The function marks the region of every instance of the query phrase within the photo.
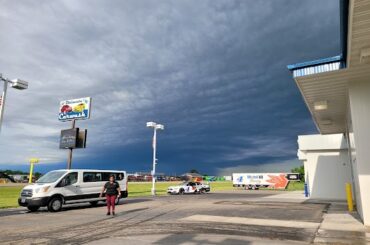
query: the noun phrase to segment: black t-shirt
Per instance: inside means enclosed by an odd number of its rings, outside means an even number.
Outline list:
[[[118,193],[117,189],[119,188],[119,183],[117,182],[112,182],[114,183],[108,182],[107,182],[104,187],[105,187],[106,191],[106,194],[109,195],[117,195]]]

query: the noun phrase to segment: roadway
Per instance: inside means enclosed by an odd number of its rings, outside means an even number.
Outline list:
[[[304,244],[313,242],[329,205],[325,203],[309,203],[303,198],[301,193],[286,194],[282,192],[266,191],[229,191],[199,195],[167,196],[151,198],[131,198],[122,200],[120,205],[116,207],[116,217],[106,216],[106,210],[104,206],[92,207],[88,205],[70,205],[58,213],[51,213],[44,209],[34,213],[30,213],[23,208],[4,210],[0,211],[1,231],[0,238],[1,244],[130,244],[137,242],[141,244]]]

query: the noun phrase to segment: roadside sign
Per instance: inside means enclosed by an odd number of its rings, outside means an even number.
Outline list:
[[[77,141],[76,148],[86,148],[87,133],[87,129],[80,129],[78,135]]]
[[[61,132],[60,143],[60,149],[71,149],[76,148],[77,144],[78,135],[79,129],[77,128],[73,128],[71,129],[62,130]]]
[[[59,113],[59,120],[61,121],[78,120],[88,119],[90,118],[91,102],[91,97],[86,97],[84,98],[74,99],[62,101],[60,102]]]

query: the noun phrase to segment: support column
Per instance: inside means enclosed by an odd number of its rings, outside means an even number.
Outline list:
[[[357,207],[365,225],[370,226],[370,193],[369,189],[370,185],[370,133],[370,81],[364,81],[362,82],[354,82],[349,84],[349,93],[350,107],[353,130],[355,145],[356,145],[354,150],[352,160],[357,168],[357,179],[358,187],[357,185],[359,196],[357,196]]]

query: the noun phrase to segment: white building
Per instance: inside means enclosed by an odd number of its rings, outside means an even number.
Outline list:
[[[345,184],[351,182],[351,168],[348,156],[348,148],[346,140],[343,134],[336,134],[334,135],[310,135],[298,136],[298,146],[299,144],[298,158],[303,161],[305,169],[305,181],[308,186],[309,194],[310,198],[318,199],[341,200],[346,200]]]
[[[288,66],[303,97],[306,104],[321,135],[336,134],[343,134],[347,145],[343,148],[333,149],[327,145],[321,150],[329,152],[333,150],[343,156],[337,156],[337,166],[345,162],[345,155],[341,151],[347,151],[347,162],[350,163],[350,168],[340,170],[349,172],[349,176],[353,175],[352,180],[354,191],[354,197],[357,209],[365,225],[370,225],[370,107],[370,0],[341,0],[342,55],[325,59]],[[321,171],[313,171],[315,176],[309,176],[310,185],[324,184],[329,181],[323,180],[322,172],[326,172],[331,179],[341,182],[348,178],[348,174],[338,176],[331,173],[333,162],[324,155],[318,154],[317,166],[324,166]],[[313,151],[320,151],[320,146],[315,146],[326,140],[324,137],[317,136],[312,149],[299,149],[310,158]],[[338,199],[343,199],[342,193],[337,192]],[[304,136],[300,138],[303,145],[305,140]],[[312,167],[309,158],[306,163]],[[316,192],[319,197],[323,193]],[[313,188],[312,193],[316,191]]]

